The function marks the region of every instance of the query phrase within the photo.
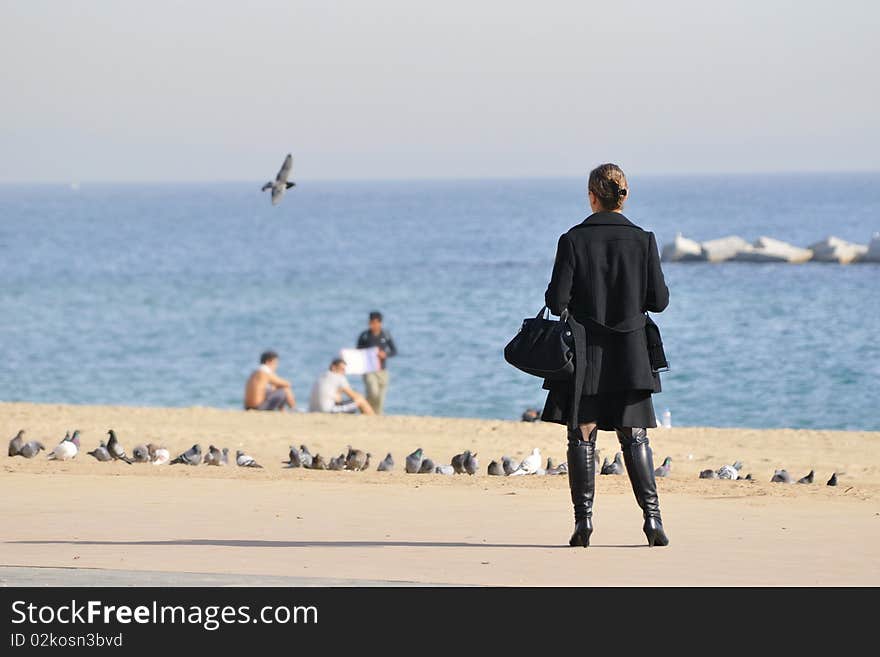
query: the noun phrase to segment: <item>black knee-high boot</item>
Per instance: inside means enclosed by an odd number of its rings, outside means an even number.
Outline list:
[[[580,428],[568,431],[568,441],[567,458],[569,482],[575,520],[575,529],[569,541],[571,547],[588,547],[593,528],[592,523],[592,511],[595,488],[595,445],[596,433],[595,429],[585,440]]]
[[[665,546],[670,542],[663,529],[659,506],[659,498],[657,492],[652,454],[646,430],[642,428],[634,428],[629,432],[617,430],[618,439],[621,445],[627,472],[637,501],[643,512],[644,522],[643,530],[646,536],[649,546]]]

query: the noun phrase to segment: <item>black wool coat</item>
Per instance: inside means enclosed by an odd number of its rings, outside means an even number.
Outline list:
[[[659,375],[651,370],[645,331],[645,311],[661,312],[668,306],[669,292],[661,269],[659,253],[654,235],[630,222],[622,213],[598,211],[560,237],[551,279],[545,295],[546,304],[556,316],[565,308],[586,328],[587,342],[582,395],[635,390],[660,391]],[[571,383],[545,381],[543,389],[571,394]]]

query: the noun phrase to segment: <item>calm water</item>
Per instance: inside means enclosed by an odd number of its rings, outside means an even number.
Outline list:
[[[559,234],[587,215],[582,179],[352,183],[303,182],[275,209],[255,183],[204,185],[84,185],[77,193],[63,186],[0,186],[0,399],[109,404],[240,407],[243,382],[262,350],[273,347],[282,354],[280,374],[293,379],[298,400],[306,401],[311,383],[341,346],[352,346],[371,309],[381,309],[401,353],[393,362],[388,413],[511,418],[544,400],[539,381],[505,365],[500,351],[523,319],[540,308]],[[863,428],[880,430],[880,342],[880,265],[665,264],[673,302],[659,318],[672,368],[656,401],[658,412],[669,406],[675,424]],[[668,242],[677,230],[700,240],[737,232],[750,240],[765,234],[805,245],[832,233],[864,244],[880,226],[880,175],[635,178],[627,215]]]

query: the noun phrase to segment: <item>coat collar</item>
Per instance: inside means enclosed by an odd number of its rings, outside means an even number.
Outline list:
[[[611,211],[602,211],[589,215],[581,225],[591,226],[602,225],[611,225],[635,227],[637,226],[628,220],[623,214]]]

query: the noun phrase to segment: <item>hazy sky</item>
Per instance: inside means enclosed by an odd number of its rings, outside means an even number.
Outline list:
[[[880,5],[867,1],[818,2],[669,0],[659,1],[364,0],[167,2],[0,0],[0,181],[187,180],[264,180],[274,173],[285,153],[292,150],[299,179],[581,175],[593,165],[610,159],[637,173],[880,169]]]

